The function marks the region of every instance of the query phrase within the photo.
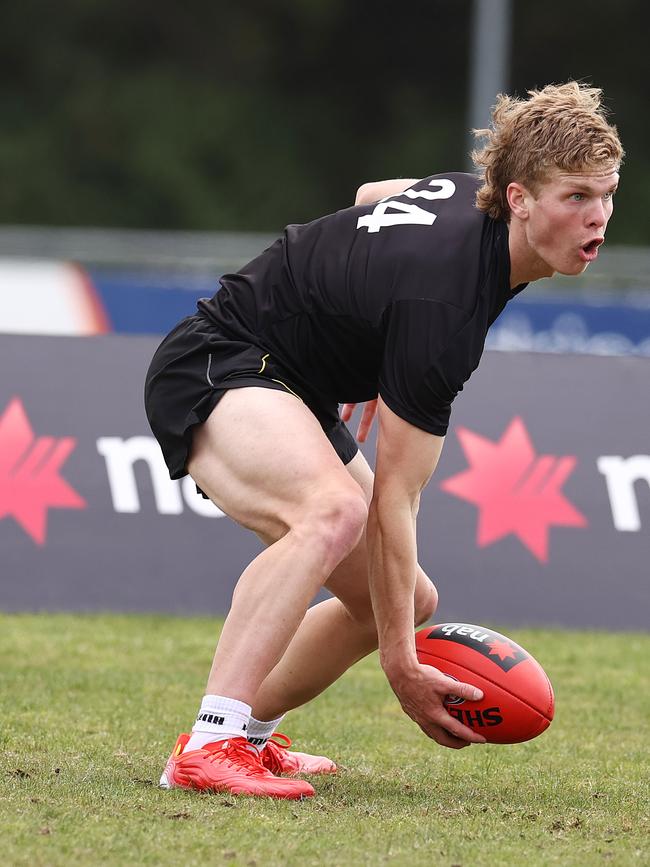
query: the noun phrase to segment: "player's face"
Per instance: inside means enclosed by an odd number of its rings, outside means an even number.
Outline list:
[[[526,234],[528,243],[535,255],[547,265],[550,271],[568,275],[580,274],[597,258],[599,246],[604,242],[606,228],[613,211],[613,197],[618,184],[619,174],[614,171],[604,173],[590,172],[570,174],[557,171],[539,188],[536,196],[528,197],[528,218],[526,222]]]

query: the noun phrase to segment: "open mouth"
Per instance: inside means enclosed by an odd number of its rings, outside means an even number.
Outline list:
[[[596,259],[598,254],[598,249],[605,240],[601,237],[597,237],[587,243],[580,248],[580,254],[582,259],[587,262],[590,262]]]

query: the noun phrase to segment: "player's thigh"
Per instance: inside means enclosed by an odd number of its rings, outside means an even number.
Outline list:
[[[267,538],[278,539],[313,509],[342,508],[355,513],[355,520],[362,523],[366,516],[359,518],[364,508],[363,497],[358,485],[346,471],[314,415],[299,399],[282,391],[257,387],[229,389],[203,424],[194,428],[188,470],[199,486],[223,511],[239,523],[254,530]]]
[[[327,589],[341,601],[356,620],[374,623],[369,584],[369,568],[367,542],[365,532],[357,546],[339,566],[335,569],[326,583]],[[425,622],[433,613],[437,607],[438,595],[435,586],[418,564],[416,568],[415,603],[415,620],[417,624]],[[360,450],[345,468],[361,488],[369,504],[372,498],[374,482],[374,473]]]

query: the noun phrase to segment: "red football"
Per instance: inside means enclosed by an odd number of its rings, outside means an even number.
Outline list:
[[[481,688],[485,697],[477,703],[450,695],[445,702],[448,712],[464,724],[485,736],[489,743],[517,743],[532,739],[542,733],[551,723],[554,713],[554,696],[551,684],[544,670],[530,654],[510,639],[494,631],[481,626],[451,622],[425,628],[416,633],[416,649],[420,663],[432,665],[446,675]]]

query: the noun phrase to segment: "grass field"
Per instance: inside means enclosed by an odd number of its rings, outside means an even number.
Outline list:
[[[0,615],[0,860],[3,865],[248,865],[463,865],[650,865],[650,824],[648,740],[650,635],[507,630],[543,663],[556,688],[557,714],[551,729],[536,741],[516,746],[478,746],[456,753],[429,742],[399,709],[373,655],[307,708],[293,713],[282,726],[299,748],[327,753],[343,766],[339,776],[316,780],[317,798],[304,802],[279,802],[161,790],[155,785],[177,735],[195,716],[216,635],[214,620],[131,616]]]

